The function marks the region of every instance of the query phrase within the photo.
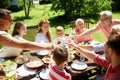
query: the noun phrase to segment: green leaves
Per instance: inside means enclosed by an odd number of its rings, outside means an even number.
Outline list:
[[[105,10],[111,10],[111,6],[112,0],[52,0],[53,4],[51,10],[53,10],[57,12],[59,11],[63,11],[66,13],[64,15],[68,17],[68,18],[77,17],[84,17],[82,16],[86,17],[84,16],[89,17],[94,17],[92,18],[96,17],[94,18],[98,17],[100,11]]]

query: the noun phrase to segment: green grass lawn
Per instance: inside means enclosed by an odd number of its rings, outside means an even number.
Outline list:
[[[70,25],[69,21],[65,20],[65,19],[64,17],[60,17],[65,13],[63,12],[59,12],[57,13],[53,11],[50,11],[51,4],[46,4],[48,5],[37,5],[33,7],[30,11],[30,15],[29,19],[25,19],[24,15],[24,11],[23,10],[16,12],[12,12],[13,18],[15,22],[20,21],[26,22],[24,23],[28,26],[33,26],[38,24],[40,20],[44,19],[48,19],[50,21],[51,29],[50,27],[52,34],[53,39],[55,36],[55,27],[59,25],[63,26],[65,29],[65,33],[70,33],[71,31]],[[37,28],[33,29],[28,29],[27,35],[23,37],[26,39],[32,41],[34,41],[35,37],[37,33]],[[94,33],[93,34],[93,39],[98,40],[96,41],[104,42],[103,33],[102,35],[101,31],[99,31]],[[118,17],[120,12],[116,12],[114,13],[113,14],[113,18],[120,19],[120,17]],[[9,33],[11,33],[13,29],[14,23],[11,27],[11,30],[10,28]],[[92,24],[90,24],[90,28],[91,27],[95,26],[96,23]]]

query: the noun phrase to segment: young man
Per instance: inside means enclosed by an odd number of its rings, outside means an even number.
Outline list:
[[[106,56],[106,58],[104,58],[100,55],[99,54],[95,54],[94,52],[86,50],[78,46],[78,45],[71,41],[72,42],[68,44],[74,47],[74,48],[78,50],[81,54],[82,55],[89,59],[94,61],[96,63],[102,65],[100,66],[104,66],[108,68],[107,69],[104,79],[105,80],[120,80],[120,75],[119,77],[120,71],[120,67],[119,69],[120,65],[120,46],[119,48],[120,44],[120,29],[119,31],[116,27],[116,31],[115,29],[112,29],[110,36],[109,35],[108,40],[105,44],[105,47],[104,52]],[[116,25],[119,26],[120,28],[120,25]]]

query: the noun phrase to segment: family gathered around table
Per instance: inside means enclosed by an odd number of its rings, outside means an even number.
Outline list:
[[[75,26],[70,34],[65,34],[64,27],[59,25],[55,29],[56,37],[52,39],[52,33],[50,30],[50,24],[48,20],[42,20],[39,22],[38,29],[34,42],[29,41],[23,38],[24,35],[27,35],[27,26],[24,22],[20,21],[16,22],[13,29],[12,35],[9,34],[7,30],[9,30],[13,22],[12,16],[10,11],[6,9],[0,9],[0,45],[2,45],[2,47],[0,50],[0,80],[120,80],[120,46],[119,48],[120,42],[120,20],[114,19],[112,17],[112,12],[110,11],[101,11],[100,13],[100,17],[99,21],[94,27],[90,28],[89,29],[85,28],[85,23],[83,19],[81,18],[76,19],[74,24]],[[99,30],[101,30],[104,35],[105,39],[104,43],[99,42],[94,40],[92,36],[92,33]],[[30,50],[26,52],[25,51],[25,50]]]

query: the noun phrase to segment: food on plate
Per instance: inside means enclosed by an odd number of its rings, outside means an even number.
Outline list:
[[[33,68],[38,68],[42,66],[43,64],[43,62],[39,60],[38,61],[34,60],[34,61],[27,62],[26,65],[27,67],[33,69],[31,68],[35,69]]]
[[[51,56],[47,55],[48,56],[44,56],[42,59],[43,62],[45,63],[49,63],[51,59]]]
[[[76,53],[77,52],[73,49],[71,50],[69,50],[69,54],[71,55]]]
[[[17,66],[17,63],[16,63],[11,60],[5,60],[7,61],[3,62],[3,64],[5,72],[8,72],[16,70]]]
[[[15,60],[16,63],[21,64],[22,64],[28,61],[28,58],[26,56],[22,55],[20,56],[18,56]]]
[[[5,73],[2,63],[0,63],[0,76],[5,76]]]

